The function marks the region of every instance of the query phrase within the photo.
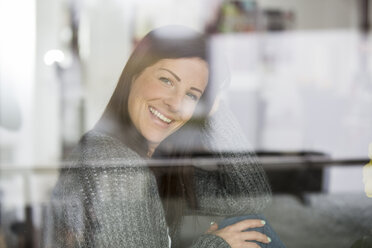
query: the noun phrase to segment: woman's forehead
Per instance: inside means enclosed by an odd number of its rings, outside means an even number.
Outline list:
[[[166,59],[162,59],[152,65],[153,69],[157,70],[162,69],[170,69],[177,70],[174,72],[185,73],[185,75],[189,75],[194,72],[197,71],[202,72],[208,74],[209,70],[208,65],[206,61],[198,57],[189,57],[191,58],[186,58]]]

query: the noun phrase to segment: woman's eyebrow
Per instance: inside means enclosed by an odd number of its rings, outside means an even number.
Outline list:
[[[200,89],[193,87],[189,88],[192,90],[194,90],[200,92],[202,95],[203,93]]]
[[[181,79],[173,72],[172,71],[165,68],[159,68],[160,70],[164,70],[168,72],[174,76],[177,80],[177,81],[181,81]]]

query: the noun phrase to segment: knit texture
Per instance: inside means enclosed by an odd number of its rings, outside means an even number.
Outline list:
[[[271,200],[271,190],[265,173],[258,161],[235,118],[227,107],[221,103],[217,112],[213,116],[209,118],[205,126],[202,139],[204,144],[213,152],[219,154],[218,170],[214,171],[207,171],[199,170],[196,174],[196,182],[198,197],[200,208],[199,213],[206,215],[210,214],[224,216],[234,216],[247,214],[260,213]]]
[[[46,247],[138,247],[155,247],[164,248],[169,247],[168,235],[164,212],[157,188],[156,178],[146,165],[146,161],[116,138],[104,134],[93,130],[84,135],[68,162],[66,168],[61,169],[60,177],[53,192],[50,211],[51,218],[48,218]],[[238,126],[227,125],[225,120],[227,112],[221,111],[206,123],[203,141],[211,150],[220,153],[220,160],[217,171],[196,170],[195,181],[195,189],[199,207],[196,212],[200,214],[228,216],[260,212],[270,200],[270,190],[264,172],[251,153],[222,155],[226,149],[246,149],[247,144],[238,131]],[[203,234],[193,243],[192,247],[204,247],[229,248],[229,244],[221,238],[212,234]]]

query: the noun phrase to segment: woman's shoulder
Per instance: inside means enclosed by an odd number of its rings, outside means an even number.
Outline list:
[[[100,182],[106,185],[110,183],[105,181],[115,176],[124,175],[125,180],[118,180],[123,184],[136,182],[140,184],[142,183],[146,184],[151,180],[151,176],[148,172],[147,161],[119,140],[119,139],[95,130],[91,130],[84,134],[77,145],[70,154],[67,159],[60,168],[60,175],[59,184],[60,188],[69,192],[76,192],[77,185],[82,185],[82,183],[87,182],[91,179],[95,182]],[[112,175],[109,177],[105,176]]]
[[[108,164],[114,165],[118,163],[123,167],[123,163],[127,163],[130,165],[136,164],[137,165],[146,163],[144,162],[146,161],[142,158],[133,150],[118,139],[112,136],[96,130],[90,130],[82,136],[78,144],[73,151],[69,157],[70,161],[89,162],[89,164]]]

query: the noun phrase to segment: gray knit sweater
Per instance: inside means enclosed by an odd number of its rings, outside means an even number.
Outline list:
[[[145,247],[164,248],[169,247],[168,229],[162,204],[158,191],[155,177],[148,167],[146,161],[116,138],[107,135],[96,131],[91,131],[84,135],[68,163],[68,167],[61,170],[60,177],[54,190],[51,205],[51,218],[49,218],[47,247]],[[263,170],[252,155],[221,155],[220,165],[217,170],[211,171],[197,169],[195,176],[195,187],[198,204],[197,214],[208,215],[231,216],[260,212],[270,199],[270,190]],[[220,111],[208,122],[202,140],[212,150],[216,152],[227,151],[241,151],[247,149],[247,144],[240,134],[239,128],[231,115]],[[211,234],[203,234],[193,243],[192,247],[210,247],[226,248],[230,246],[221,238]]]

